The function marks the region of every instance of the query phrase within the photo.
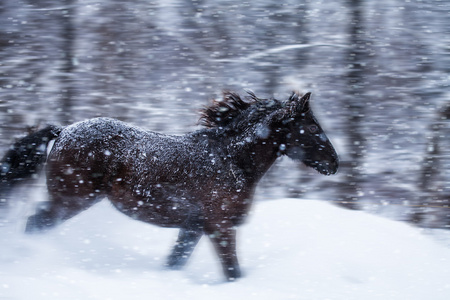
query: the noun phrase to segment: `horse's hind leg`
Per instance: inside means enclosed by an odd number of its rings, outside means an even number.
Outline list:
[[[195,247],[203,234],[203,220],[198,217],[190,218],[185,224],[184,228],[181,228],[175,245],[171,253],[168,258],[167,265],[170,268],[174,269],[178,269],[184,266],[188,260],[192,253]]]
[[[48,230],[69,219],[98,202],[98,198],[90,197],[85,198],[79,197],[72,197],[56,195],[53,195],[50,200],[48,206],[40,209],[36,214],[29,217],[27,221],[25,232],[28,233],[33,233]]]

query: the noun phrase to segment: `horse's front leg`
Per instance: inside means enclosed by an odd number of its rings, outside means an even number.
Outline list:
[[[195,247],[202,236],[203,232],[202,228],[197,228],[188,229],[182,228],[179,233],[178,238],[172,252],[169,256],[167,262],[167,266],[172,269],[178,269],[184,266],[188,260],[192,253]]]
[[[236,230],[235,225],[228,221],[222,221],[221,223],[213,224],[210,226],[205,226],[205,232],[211,240],[219,257],[220,261],[222,265],[223,271],[228,281],[233,281],[241,277],[241,273],[237,257],[236,250]]]
[[[204,233],[204,220],[202,215],[196,207],[187,205],[185,206],[190,208],[187,213],[188,217],[187,218],[182,225],[175,245],[171,253],[168,258],[167,263],[167,267],[174,269],[178,269],[182,267],[186,264],[194,249],[200,239]]]

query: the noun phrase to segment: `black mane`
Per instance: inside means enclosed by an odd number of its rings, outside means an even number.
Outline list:
[[[301,97],[299,92],[293,92],[287,101],[281,101],[274,99],[263,99],[257,98],[255,94],[247,90],[248,96],[243,99],[237,93],[229,91],[223,91],[223,100],[214,100],[212,104],[202,109],[199,124],[200,124],[208,128],[222,128],[226,127],[235,121],[240,124],[239,119],[245,119],[244,121],[248,123],[255,121],[264,115],[282,107],[286,107],[286,115],[294,115],[298,112],[306,113],[310,111],[309,98],[311,93],[307,93],[302,96]],[[245,116],[242,115],[245,110]]]
[[[212,104],[201,110],[200,124],[208,128],[216,128],[225,127],[234,121],[239,119],[245,110],[246,120],[251,121],[256,115],[252,113],[254,111],[263,113],[267,113],[270,107],[274,108],[274,106],[278,107],[283,104],[279,101],[274,99],[270,100],[257,98],[256,95],[247,90],[248,96],[243,99],[237,93],[229,91],[223,91],[223,100],[214,100]],[[250,111],[247,110],[250,108],[255,108]],[[254,115],[249,118],[248,114]]]
[[[249,92],[249,97],[242,99],[239,94],[229,91],[223,91],[223,100],[214,100],[212,104],[208,106],[201,110],[201,115],[199,123],[204,126],[210,128],[220,127],[224,127],[228,125],[239,115],[251,106],[261,101],[261,99],[258,99],[254,94]]]

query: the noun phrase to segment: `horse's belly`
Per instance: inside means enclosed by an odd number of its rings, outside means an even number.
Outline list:
[[[137,220],[165,227],[181,227],[188,217],[194,214],[197,210],[195,206],[186,199],[182,197],[169,196],[159,197],[147,197],[125,192],[114,192],[108,197],[112,204],[120,211],[130,217]]]

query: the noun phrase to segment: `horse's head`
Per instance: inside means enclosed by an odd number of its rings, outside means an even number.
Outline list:
[[[255,137],[245,136],[245,141],[255,145],[259,139],[264,145],[272,145],[274,153],[285,154],[292,159],[301,161],[306,165],[315,169],[323,174],[329,175],[337,173],[338,163],[338,157],[331,143],[312,113],[309,102],[310,92],[301,97],[294,92],[286,102],[276,100],[258,99],[252,92],[248,92],[250,97],[244,101],[238,94],[230,92],[224,92],[224,97],[222,101],[216,101],[202,111],[201,123],[208,128],[215,128],[219,130],[226,130],[229,136],[242,135],[247,132],[251,132],[255,129]]]
[[[280,146],[280,151],[292,159],[301,161],[306,165],[313,168],[322,174],[329,175],[337,172],[339,162],[336,151],[314,116],[309,103],[311,93],[307,93],[301,97],[297,94],[293,93],[285,105],[276,112],[278,126],[280,126],[281,131],[285,133],[285,144]]]

